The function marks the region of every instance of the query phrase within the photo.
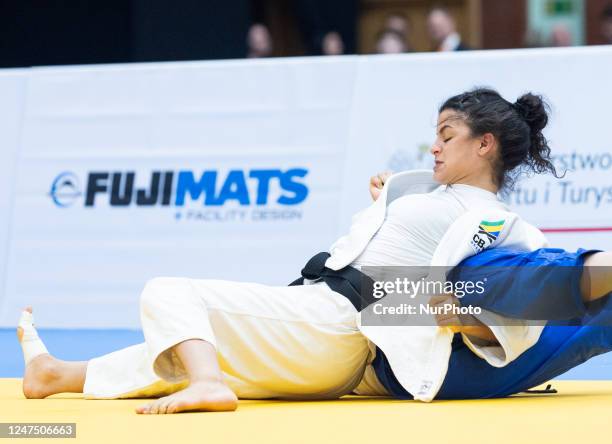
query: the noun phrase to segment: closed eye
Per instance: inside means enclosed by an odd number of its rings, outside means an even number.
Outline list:
[[[449,138],[445,140],[444,139],[444,143],[450,142],[449,141],[453,138],[451,137]]]

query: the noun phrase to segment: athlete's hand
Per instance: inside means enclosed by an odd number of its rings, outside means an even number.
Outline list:
[[[369,190],[372,198],[375,202],[377,200],[387,179],[393,174],[391,171],[386,171],[371,177],[370,179]]]
[[[445,294],[431,297],[429,304],[431,307],[436,309],[436,313],[435,318],[438,326],[443,327],[447,327],[454,333],[461,332],[464,327],[462,321],[457,314],[452,312],[448,313],[444,313],[444,308],[450,305],[460,306],[457,298],[452,294]]]
[[[459,307],[461,306],[457,297],[452,294],[446,294],[432,297],[429,302],[429,306],[440,308],[439,313],[434,316],[439,327],[447,327],[454,333],[460,333],[486,341],[493,345],[498,344],[497,339],[489,327],[478,320],[475,316],[468,314],[457,314],[449,309],[445,314],[443,309],[445,306],[452,305]]]

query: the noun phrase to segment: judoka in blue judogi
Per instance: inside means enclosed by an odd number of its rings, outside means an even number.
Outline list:
[[[459,299],[461,306],[476,306],[510,318],[548,321],[537,343],[508,365],[498,368],[492,366],[472,352],[463,341],[460,334],[455,334],[447,375],[436,399],[463,399],[503,397],[530,389],[560,375],[593,357],[612,350],[612,303],[608,295],[591,303],[584,303],[581,292],[580,283],[585,258],[596,250],[579,250],[573,253],[558,249],[544,248],[529,252],[522,252],[494,247],[466,259],[449,274],[450,280],[474,281],[487,278],[487,291],[481,294],[475,292]],[[389,393],[398,398],[411,399],[412,395],[404,390],[395,377],[384,355],[378,350],[373,365],[379,380]]]

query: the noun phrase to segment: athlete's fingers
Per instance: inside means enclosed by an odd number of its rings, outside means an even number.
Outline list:
[[[436,318],[437,325],[442,327],[443,326],[461,326],[462,324],[461,320],[458,316],[454,315],[442,316],[444,315],[437,315]]]
[[[435,308],[435,319],[438,326],[443,327],[459,327],[463,324],[460,319],[452,309],[452,305],[460,306],[457,299],[453,294],[444,294],[442,295],[435,295],[430,298],[429,305],[433,308]]]
[[[451,294],[442,294],[440,295],[435,295],[430,297],[429,301],[429,305],[432,306],[444,305],[445,303],[449,303],[453,295]]]
[[[448,305],[459,305],[458,299],[454,295],[449,293],[450,294],[433,295],[435,296],[430,297],[429,301],[429,305],[432,306],[444,308]]]
[[[383,185],[379,177],[377,176],[373,176],[370,180],[370,185],[369,189],[371,196],[374,201],[376,201],[380,195]]]
[[[387,181],[389,177],[393,174],[391,171],[386,171],[379,173],[371,178],[371,183],[379,188],[382,188]]]
[[[454,322],[458,322],[458,323],[454,325],[459,325],[461,324],[460,317],[455,313],[451,311],[447,311],[449,312],[441,312],[436,314],[436,319],[438,323],[442,322],[447,323],[452,321]]]
[[[377,188],[382,188],[383,186],[383,182],[381,178],[377,175],[378,176],[372,176],[370,179],[370,185]]]
[[[459,318],[455,313],[451,312],[443,312],[436,314],[436,319],[442,322],[446,322],[453,319],[459,319]]]
[[[390,171],[386,171],[378,174],[370,178],[370,193],[373,200],[376,201],[380,195],[380,193],[384,186],[387,180],[393,173]]]

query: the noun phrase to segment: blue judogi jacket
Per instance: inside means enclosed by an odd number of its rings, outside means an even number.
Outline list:
[[[481,280],[484,272],[487,278],[487,292],[480,294],[474,293],[459,299],[462,306],[473,305],[498,314],[517,319],[544,319],[549,320],[537,343],[505,367],[493,367],[473,353],[464,343],[460,334],[456,334],[453,340],[448,372],[436,399],[492,398],[511,395],[543,383],[561,374],[595,356],[612,350],[612,298],[608,296],[589,306],[583,304],[580,289],[580,281],[585,257],[596,250],[579,250],[575,253],[546,248],[530,252],[521,252],[494,248],[482,252],[465,260],[450,273],[449,280]],[[379,380],[392,396],[402,399],[412,399],[412,395],[403,389],[395,377],[383,353],[379,349],[372,364]]]

